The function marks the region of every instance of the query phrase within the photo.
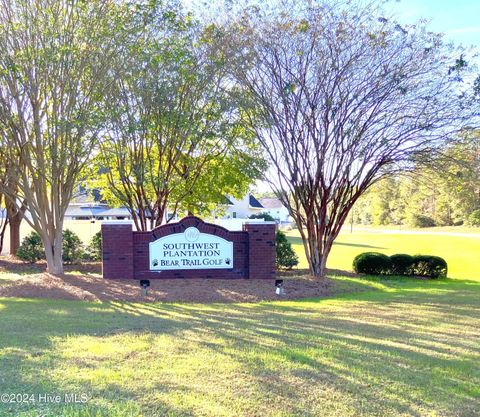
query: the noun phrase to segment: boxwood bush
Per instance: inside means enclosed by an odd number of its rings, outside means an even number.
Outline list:
[[[276,233],[276,262],[277,268],[291,269],[299,263],[298,257],[295,252],[291,244],[288,240],[284,232],[278,230]]]
[[[62,258],[64,263],[69,264],[78,263],[83,257],[84,251],[83,244],[79,236],[69,229],[65,229],[63,232],[62,253]]]
[[[417,276],[433,278],[446,277],[448,270],[446,261],[442,257],[427,255],[417,255],[413,256],[405,254],[397,254],[390,256],[375,252],[366,252],[355,256],[353,263],[353,268],[356,273],[361,273],[375,275],[400,275]]]
[[[45,253],[42,241],[40,235],[36,232],[33,231],[23,239],[16,256],[23,261],[33,263],[39,260],[45,259]],[[63,263],[69,264],[76,263],[82,259],[84,252],[83,245],[79,237],[75,233],[68,229],[63,231],[62,254]]]
[[[18,249],[16,256],[20,259],[26,262],[33,263],[37,261],[45,258],[44,247],[40,236],[37,232],[33,231],[23,239],[21,244]]]
[[[366,252],[355,256],[353,263],[353,268],[356,273],[361,273],[377,275],[384,274],[388,274],[391,268],[391,261],[389,257],[381,253],[375,252]]]
[[[411,275],[413,270],[414,261],[414,257],[410,255],[406,254],[396,254],[391,256],[390,255],[391,265],[391,273],[394,275]]]
[[[447,276],[448,269],[446,261],[442,258],[437,256],[421,255],[414,255],[413,274],[419,276],[434,278],[445,277]]]
[[[88,261],[100,261],[102,258],[102,240],[101,231],[98,231],[92,238],[89,245],[87,247],[85,252],[84,259]]]

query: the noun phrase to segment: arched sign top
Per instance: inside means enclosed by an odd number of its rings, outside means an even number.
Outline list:
[[[142,233],[153,233],[154,236],[161,235],[166,228],[170,228],[178,230],[178,227],[187,229],[191,227],[197,228],[201,229],[206,226],[210,227],[215,230],[215,234],[222,234],[227,235],[233,232],[224,227],[216,224],[203,221],[202,219],[196,216],[188,216],[177,222],[169,223],[159,226],[155,228],[149,232],[139,232]],[[263,222],[262,224],[267,224],[267,222]]]
[[[233,269],[233,242],[227,240],[215,235],[200,232],[196,227],[192,226],[185,229],[182,233],[178,233],[167,235],[149,243],[149,266],[151,271],[197,269]]]

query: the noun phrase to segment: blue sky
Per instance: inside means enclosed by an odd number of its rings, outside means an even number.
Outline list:
[[[480,46],[480,0],[403,0],[399,1],[391,0],[387,4],[386,8],[394,13],[403,23],[412,23],[421,18],[425,18],[430,22],[429,26],[433,31],[445,33],[448,40],[462,44],[467,47],[473,45]]]
[[[421,18],[424,18],[430,21],[430,27],[432,31],[445,33],[449,40],[468,46],[475,45],[480,47],[480,0],[384,0],[386,3],[386,9],[394,13],[402,23],[413,23]],[[201,10],[205,11],[209,9],[209,5],[213,4],[216,9],[218,7],[218,3],[208,0],[181,0],[187,7],[191,7],[197,11]],[[235,3],[241,3],[243,0],[231,0]]]

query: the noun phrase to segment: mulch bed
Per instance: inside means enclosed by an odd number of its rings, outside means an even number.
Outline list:
[[[106,280],[101,277],[101,263],[66,266],[64,275],[59,277],[45,273],[46,263],[30,265],[8,257],[0,257],[0,297],[39,298],[75,300],[104,301],[153,302],[161,301],[170,302],[196,302],[201,303],[222,302],[255,302],[273,300],[286,300],[326,296],[334,293],[334,282],[328,279],[316,280],[309,278],[308,271],[298,270],[280,273],[278,277],[284,279],[285,296],[276,295],[273,280],[189,279],[150,280],[151,286],[146,297],[136,280]],[[2,274],[15,274],[15,278],[2,280]]]

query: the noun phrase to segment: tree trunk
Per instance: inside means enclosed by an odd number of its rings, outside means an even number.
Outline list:
[[[301,234],[304,245],[307,260],[309,265],[309,269],[311,276],[317,279],[324,277],[324,270],[322,273],[321,263],[322,265],[322,251],[320,250],[321,246],[319,244],[321,240],[319,233],[318,228],[314,221],[306,221],[306,236],[301,229]]]
[[[8,224],[8,219],[5,219],[5,220],[1,227],[0,232],[0,255],[3,250],[4,239],[6,227]]]
[[[329,253],[325,250],[324,251],[320,257],[319,274],[319,278],[324,278],[326,275],[326,265]]]
[[[323,251],[321,255],[320,268],[320,277],[325,277],[326,275],[326,266],[327,260],[331,250],[335,238],[334,238],[330,236],[324,244],[323,247]]]
[[[324,277],[324,271],[322,271],[322,263],[323,257],[318,256],[318,254],[311,260],[310,265],[310,270],[311,274],[314,278],[319,279]]]
[[[16,204],[7,198],[5,202],[6,204],[7,217],[9,222],[10,249],[10,255],[16,255],[18,249],[20,245],[20,228],[23,217],[26,210],[26,202],[24,201],[21,207],[17,208]]]
[[[309,266],[310,274],[316,279],[320,279],[326,277],[326,264],[333,242],[332,237],[328,238],[326,243],[323,243],[323,235],[314,228],[310,228],[307,232],[307,236],[301,236],[304,241],[304,246],[309,249],[306,251],[306,255]]]
[[[9,251],[11,255],[16,255],[18,249],[20,245],[20,227],[23,216],[16,215],[9,219],[9,226],[10,246]]]
[[[47,233],[42,234],[42,240],[44,244],[45,249],[45,253],[47,264],[47,272],[53,275],[62,275],[64,271],[63,267],[62,250],[62,246],[63,234],[61,229],[55,231],[53,242],[49,239]]]

